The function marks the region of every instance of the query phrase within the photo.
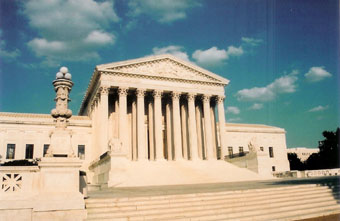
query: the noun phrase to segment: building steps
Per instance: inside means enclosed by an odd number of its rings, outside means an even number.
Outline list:
[[[114,193],[107,191],[98,192],[85,201],[88,214],[87,220],[243,220],[293,220],[340,213],[340,206],[339,201],[340,187],[337,185],[331,188],[314,184],[305,184],[303,185],[292,185],[284,187],[276,187],[256,189],[229,191],[177,194],[152,196],[132,197],[114,197]]]

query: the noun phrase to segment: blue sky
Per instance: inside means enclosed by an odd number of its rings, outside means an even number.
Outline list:
[[[72,90],[70,107],[73,113],[77,113],[95,65],[156,54],[169,53],[194,63],[232,81],[226,88],[226,118],[228,122],[272,125],[287,129],[287,147],[317,147],[323,130],[335,130],[339,125],[339,109],[340,105],[339,92],[339,2],[335,0],[267,0],[212,0],[208,1],[178,0],[119,0],[105,1],[83,0],[37,0],[25,1],[4,0],[0,2],[0,111],[7,112],[48,113],[54,107],[52,82],[60,66],[67,66],[72,74],[75,85]]]

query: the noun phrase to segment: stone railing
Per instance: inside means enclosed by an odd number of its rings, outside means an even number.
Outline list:
[[[294,177],[292,178],[308,177],[312,177],[331,176],[339,176],[340,174],[340,168],[337,168],[333,169],[328,169],[314,170],[310,170],[300,171],[294,170],[282,172],[275,172],[272,174],[276,177],[281,178],[287,178]]]
[[[314,170],[308,170],[304,171],[305,173],[305,177],[309,177],[326,176],[339,176],[340,174],[340,168],[336,168],[334,169],[330,169]]]
[[[267,177],[272,177],[271,170],[270,172],[270,167],[268,164],[268,155],[267,155],[262,151],[253,151],[249,152],[246,152],[239,154],[231,156],[233,157],[227,156],[225,157],[225,161],[242,168],[246,168],[254,172]]]
[[[110,151],[107,151],[98,158],[90,163],[89,170],[93,172],[94,173],[92,182],[95,184],[102,185],[106,185],[108,182],[109,178],[109,174],[111,167],[111,160]]]
[[[5,194],[19,194],[23,193],[32,195],[36,194],[39,190],[39,181],[40,171],[38,166],[2,166],[0,169],[0,196],[3,196]]]
[[[63,217],[63,220],[69,220],[80,221],[86,219],[86,213],[84,201],[84,196],[86,193],[86,181],[85,174],[79,176],[79,169],[82,163],[76,158],[44,158],[35,166],[0,166],[0,220],[11,220],[15,216],[14,220],[51,220],[57,216]],[[79,185],[80,178],[84,179],[83,185]],[[83,195],[78,191],[81,191],[85,194]]]

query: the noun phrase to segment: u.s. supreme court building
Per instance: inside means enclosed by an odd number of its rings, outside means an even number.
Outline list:
[[[88,183],[111,186],[131,186],[181,184],[263,179],[271,177],[272,172],[289,170],[286,149],[285,129],[263,125],[237,124],[226,123],[225,114],[225,87],[229,84],[229,80],[199,67],[170,55],[159,55],[96,66],[78,113],[69,119],[68,127],[72,132],[71,136],[72,156],[82,159],[82,170],[87,171]],[[50,134],[54,127],[54,119],[48,114],[2,113],[0,115],[0,161],[4,162],[13,160],[42,158],[47,154],[50,143]]]

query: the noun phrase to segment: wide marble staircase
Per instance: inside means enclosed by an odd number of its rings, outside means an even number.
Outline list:
[[[340,214],[339,193],[339,185],[330,186],[317,184],[300,184],[298,185],[289,185],[285,186],[227,191],[201,192],[194,192],[178,194],[159,194],[151,196],[137,196],[119,197],[110,190],[104,190],[91,195],[86,201],[86,207],[88,214],[87,220],[196,220],[283,220],[297,220],[336,214]]]

